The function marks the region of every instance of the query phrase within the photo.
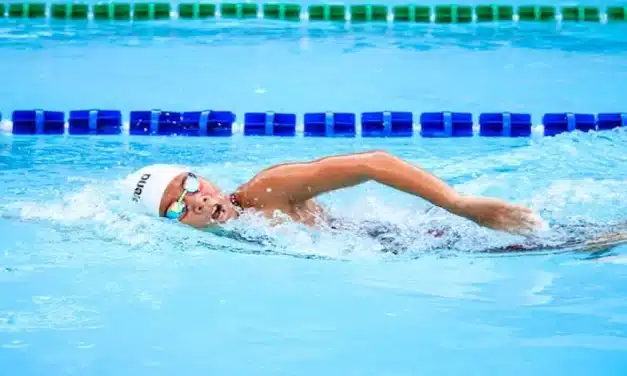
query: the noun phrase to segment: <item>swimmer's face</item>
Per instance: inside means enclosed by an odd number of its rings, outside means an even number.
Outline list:
[[[215,185],[198,175],[199,185],[199,191],[195,193],[187,193],[182,201],[187,205],[187,211],[179,222],[181,222],[196,228],[205,228],[227,222],[228,220],[236,218],[238,214],[230,201],[228,196],[224,195]],[[180,198],[184,191],[185,182],[188,176],[188,173],[182,173],[172,180],[165,191],[160,204],[160,216],[164,216],[166,211]]]

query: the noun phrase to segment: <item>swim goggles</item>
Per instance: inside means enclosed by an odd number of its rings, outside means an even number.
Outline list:
[[[187,205],[184,200],[185,196],[190,193],[196,193],[199,191],[200,185],[198,177],[193,173],[189,172],[184,183],[184,190],[180,197],[179,197],[177,201],[170,205],[165,214],[166,218],[174,220],[180,220],[187,213],[188,209]]]

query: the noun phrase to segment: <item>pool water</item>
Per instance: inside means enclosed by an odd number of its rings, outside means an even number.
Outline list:
[[[490,231],[433,209],[420,199],[372,183],[321,197],[321,202],[334,212],[357,222],[377,219],[396,224],[403,230],[396,240],[403,254],[382,253],[380,241],[353,233],[314,231],[290,224],[271,229],[254,216],[233,227],[259,242],[237,241],[129,213],[120,200],[119,181],[136,168],[158,162],[187,164],[229,192],[268,165],[373,149],[385,149],[438,175],[464,193],[494,196],[528,205],[539,211],[551,225],[581,225],[590,232],[627,219],[626,130],[570,134],[550,138],[502,139],[475,138],[465,139],[328,139],[247,137],[237,134],[231,138],[28,136],[0,135],[0,370],[6,375],[170,375],[174,374],[345,375],[493,374],[623,375],[627,369],[627,245],[595,253],[538,251],[525,254],[487,255],[478,251],[519,241],[515,236]],[[231,110],[241,119],[246,111],[415,111],[521,111],[533,113],[536,124],[545,111],[608,112],[626,110],[627,38],[622,25],[513,24],[465,25],[309,25],[264,21],[183,21],[103,25],[42,21],[2,20],[0,30],[4,80],[0,88],[0,109],[5,117],[14,109],[40,108],[66,111],[85,108],[194,110],[204,109]],[[464,236],[445,248],[422,232],[434,223],[450,225]]]

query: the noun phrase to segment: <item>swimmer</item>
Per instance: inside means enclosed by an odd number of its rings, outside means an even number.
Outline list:
[[[384,151],[373,151],[353,154],[332,156],[306,162],[281,164],[264,169],[231,193],[225,193],[210,181],[185,168],[171,165],[153,165],[145,167],[134,173],[126,180],[131,203],[141,211],[157,217],[163,217],[199,229],[217,226],[236,219],[245,211],[256,211],[273,221],[277,211],[297,222],[314,226],[322,221],[328,223],[332,221],[315,199],[325,193],[356,186],[364,182],[373,181],[423,199],[453,214],[467,219],[487,228],[522,235],[530,233],[544,225],[542,219],[529,208],[493,198],[462,195],[442,180],[421,168]]]

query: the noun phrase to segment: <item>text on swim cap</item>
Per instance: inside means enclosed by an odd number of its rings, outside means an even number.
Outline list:
[[[151,174],[145,174],[141,176],[141,177],[135,188],[133,196],[132,201],[137,202],[139,201],[144,188],[147,181],[150,178]]]

